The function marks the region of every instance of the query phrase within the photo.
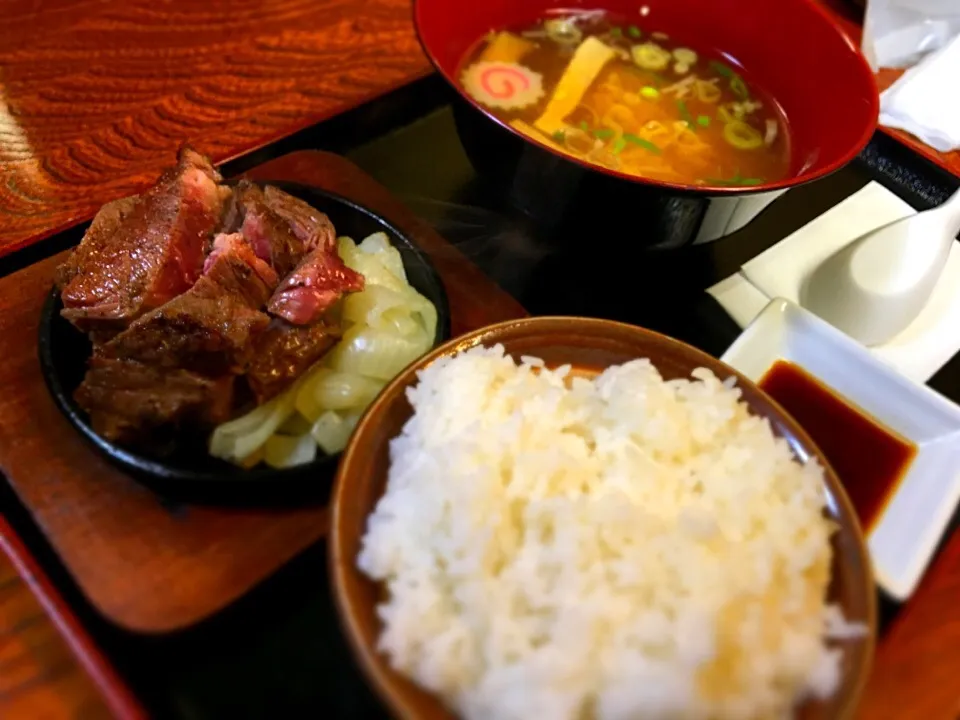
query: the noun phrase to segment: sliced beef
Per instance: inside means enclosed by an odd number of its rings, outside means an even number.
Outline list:
[[[280,190],[273,186],[267,186],[264,191],[264,197],[267,204],[273,211],[287,222],[296,236],[301,240],[308,252],[320,247],[336,249],[336,234],[334,226],[327,215],[317,210],[304,201]]]
[[[270,264],[280,278],[284,277],[294,269],[307,252],[304,242],[294,232],[289,222],[272,210],[266,201],[263,191],[257,186],[248,182],[240,182],[235,191],[235,195],[240,231],[249,243],[258,257]]]
[[[248,181],[242,181],[239,185],[232,189],[228,200],[225,204],[222,220],[219,230],[221,234],[231,234],[240,232],[243,220],[243,211],[240,201],[241,190],[245,187]]]
[[[91,250],[104,246],[115,234],[136,205],[139,198],[134,195],[105,204],[96,215],[86,233],[81,244],[57,270],[56,285],[61,291],[74,279],[81,269],[81,260],[88,257],[88,251],[80,252],[81,248]]]
[[[135,321],[128,328],[98,349],[98,355],[105,358],[136,360],[156,367],[181,368],[211,376],[243,373],[254,351],[254,339],[269,326],[269,317],[260,311],[277,281],[273,271],[254,255],[240,235],[227,235],[217,237],[203,275],[191,289]]]
[[[241,233],[219,234],[215,239],[212,248],[205,262],[203,271],[205,275],[210,275],[222,282],[226,283],[228,287],[232,285],[232,277],[239,279],[247,275],[246,271],[236,271],[244,265],[249,266],[268,289],[268,296],[278,284],[278,275],[269,264],[257,256],[248,242]],[[262,288],[260,283],[249,281],[243,284],[251,283],[247,289],[253,292],[245,295],[252,307],[258,308],[265,304],[266,300],[262,298]],[[230,258],[228,263],[218,262],[223,258]],[[222,274],[225,269],[231,271],[226,275]]]
[[[344,293],[362,290],[364,277],[346,268],[337,253],[335,228],[325,215],[284,192],[243,182],[231,193],[207,159],[186,148],[182,150],[177,167],[164,173],[157,185],[139,197],[122,199],[102,208],[78,248],[58,271],[57,280],[65,306],[63,314],[94,340],[95,350],[86,377],[74,395],[81,407],[89,413],[95,431],[110,441],[141,446],[160,437],[175,441],[177,431],[186,426],[205,428],[228,420],[239,399],[234,397],[237,375],[247,375],[238,389],[261,403],[277,395],[333,347],[340,337],[340,329],[325,321],[325,313]],[[270,319],[265,307],[279,318]]]
[[[132,360],[93,357],[85,380],[75,395],[78,404],[90,415],[94,431],[109,441],[127,444],[140,444],[152,429],[189,425],[211,426],[229,420],[233,401],[234,376],[209,378],[185,370],[154,367]]]
[[[267,308],[270,313],[296,325],[307,325],[318,321],[329,308],[346,293],[362,291],[364,287],[364,277],[346,266],[334,249],[318,247],[305,258],[294,271],[284,278],[268,302]]]
[[[247,378],[258,404],[263,403],[281,392],[328,351],[339,340],[341,333],[338,327],[320,323],[305,327],[291,325],[283,321],[274,320],[266,331],[258,338],[253,359],[248,369]]]
[[[98,331],[122,328],[141,315],[160,306],[191,287],[201,273],[208,244],[220,219],[229,190],[219,185],[221,177],[205,157],[185,147],[180,153],[178,165],[162,175],[158,183],[133,202],[122,201],[93,225],[59,274],[62,283],[63,315],[83,330]]]

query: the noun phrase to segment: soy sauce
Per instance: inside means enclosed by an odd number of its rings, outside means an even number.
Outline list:
[[[800,367],[779,359],[761,379],[759,386],[779,403],[806,431],[823,453],[841,481],[857,512],[863,529],[868,532],[883,511],[886,502],[917,453],[916,446],[850,404]]]

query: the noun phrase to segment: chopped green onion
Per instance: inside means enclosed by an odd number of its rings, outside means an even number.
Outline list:
[[[618,137],[614,143],[611,150],[614,155],[618,154],[626,147],[627,141],[622,137]]]
[[[641,32],[638,27],[634,26],[635,25],[631,25],[626,29],[629,35],[634,38],[638,38],[641,36]]]
[[[602,128],[593,131],[593,134],[597,139],[604,140],[608,139],[614,135],[614,130],[606,128]]]
[[[732,68],[718,61],[710,61],[709,66],[718,74],[724,77],[731,78],[736,76],[736,74]]]
[[[710,61],[709,66],[718,74],[728,79],[730,88],[733,93],[742,99],[746,99],[750,97],[750,93],[744,79],[730,67],[718,61]]]
[[[655,154],[660,154],[661,150],[653,143],[645,139],[632,134],[627,133],[622,136],[624,140],[639,146]]]
[[[762,185],[765,181],[761,178],[742,178],[736,175],[732,178],[726,179],[706,179],[707,184],[726,186],[753,186]]]
[[[622,32],[622,28],[618,27],[614,27],[610,29],[610,34],[614,36],[618,37],[622,36],[623,30]]]
[[[582,120],[579,124],[579,128],[584,131],[588,131],[589,127],[587,122]]]
[[[570,18],[555,18],[544,21],[544,29],[550,39],[563,45],[575,45],[579,44],[583,36],[582,32],[577,26],[574,20]]]
[[[678,100],[677,105],[681,119],[692,129],[694,129],[694,121],[685,101],[683,100]]]
[[[730,79],[730,89],[734,94],[743,99],[749,99],[750,94],[746,84],[741,77],[736,75]]]
[[[709,116],[705,115],[699,115],[697,118],[697,124],[703,127],[709,127],[711,120]]]
[[[640,95],[646,98],[654,100],[660,96],[660,92],[654,87],[650,86],[644,86],[640,91]]]
[[[562,130],[557,130],[552,134],[552,138],[559,143],[565,143],[565,132]]]

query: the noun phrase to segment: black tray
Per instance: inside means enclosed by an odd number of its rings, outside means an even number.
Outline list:
[[[718,242],[667,253],[645,252],[630,243],[630,234],[642,229],[644,219],[631,216],[628,208],[582,208],[580,221],[556,230],[544,230],[496,200],[496,195],[477,178],[460,148],[447,103],[450,91],[437,78],[428,78],[388,97],[292,137],[224,168],[229,175],[296,148],[315,147],[344,153],[401,198],[535,314],[575,314],[604,317],[635,323],[678,337],[714,355],[721,355],[741,331],[704,289],[739,269],[740,265],[875,179],[919,210],[938,203],[959,185],[956,178],[879,132],[855,164],[820,181],[789,192],[739,232]],[[326,577],[325,544],[312,547],[267,582],[215,618],[189,630],[160,639],[130,636],[106,624],[81,598],[21,511],[16,529],[50,572],[74,609],[156,717],[177,719],[294,717],[375,718],[383,713],[355,666],[339,628]],[[954,357],[928,383],[951,399],[960,400],[960,359]],[[624,217],[622,231],[611,237],[596,237],[583,232],[593,212],[618,212]],[[77,239],[67,232],[47,247],[63,247]],[[887,601],[882,612],[887,622],[898,609]]]

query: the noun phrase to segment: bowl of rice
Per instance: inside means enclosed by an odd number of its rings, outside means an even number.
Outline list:
[[[852,718],[870,669],[876,634],[876,598],[866,546],[854,510],[837,478],[805,432],[771,399],[738,372],[691,346],[647,330],[606,320],[543,317],[504,322],[450,341],[408,368],[385,389],[363,417],[341,459],[332,504],[329,558],[338,610],[360,666],[394,716],[406,718],[598,720],[636,718]]]

